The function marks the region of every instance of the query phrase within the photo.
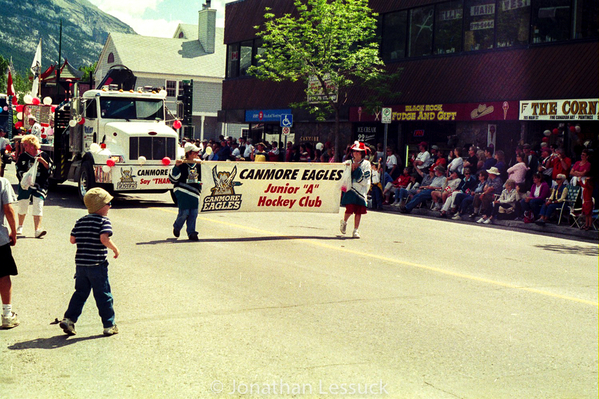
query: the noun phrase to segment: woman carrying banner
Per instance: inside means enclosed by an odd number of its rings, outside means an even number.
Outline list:
[[[345,206],[345,211],[344,218],[340,223],[340,230],[342,234],[346,233],[347,222],[351,215],[354,214],[354,228],[352,238],[361,238],[358,230],[362,215],[367,213],[367,194],[371,184],[371,167],[370,162],[364,159],[366,154],[366,147],[363,143],[356,141],[351,148],[351,155],[352,159],[345,162],[351,164],[351,187],[348,187],[347,191],[343,193],[341,204]]]

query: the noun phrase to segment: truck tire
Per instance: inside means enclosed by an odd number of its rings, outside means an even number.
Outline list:
[[[84,162],[81,167],[81,173],[78,182],[78,193],[81,200],[83,201],[83,199],[88,190],[96,186],[95,181],[95,177],[93,171],[92,165],[88,162]]]

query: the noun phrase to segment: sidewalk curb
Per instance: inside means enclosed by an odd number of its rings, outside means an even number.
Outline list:
[[[507,220],[496,220],[493,224],[480,226],[481,228],[496,227],[501,227],[510,230],[526,232],[534,234],[543,234],[561,237],[571,239],[578,239],[590,242],[599,243],[599,231],[593,230],[586,231],[578,228],[570,227],[569,223],[563,223],[559,226],[553,222],[548,223],[544,226],[540,226],[534,223],[525,223],[521,221]],[[421,216],[447,222],[470,223],[476,225],[476,219],[471,219],[467,216],[462,216],[460,221],[449,218],[438,218],[439,212],[428,209],[416,208],[409,214],[401,214],[407,216]],[[388,205],[383,205],[383,211],[391,213],[399,213],[399,207]]]

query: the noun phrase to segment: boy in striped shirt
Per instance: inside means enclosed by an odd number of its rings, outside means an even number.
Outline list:
[[[107,216],[113,197],[104,189],[96,187],[89,190],[84,197],[84,202],[88,210],[89,214],[79,219],[71,231],[70,242],[77,245],[76,260],[75,290],[63,319],[59,325],[67,335],[76,335],[75,326],[92,288],[96,302],[104,327],[103,333],[108,336],[118,333],[113,306],[113,299],[107,274],[108,268],[107,253],[109,248],[113,251],[115,260],[119,255],[119,250],[111,240],[112,232],[111,223]]]

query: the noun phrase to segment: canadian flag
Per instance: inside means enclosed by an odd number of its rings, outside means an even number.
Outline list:
[[[13,96],[12,101],[13,105],[17,105],[18,101],[14,88],[12,77],[10,69],[8,69],[7,89],[7,95],[9,96]]]

